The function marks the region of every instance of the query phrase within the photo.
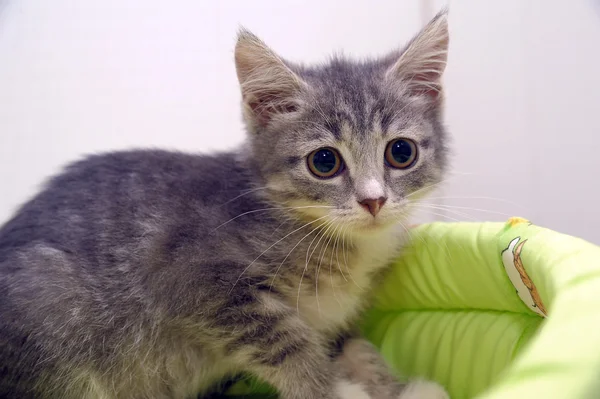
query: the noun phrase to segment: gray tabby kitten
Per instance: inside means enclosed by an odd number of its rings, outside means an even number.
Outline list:
[[[398,251],[409,206],[442,178],[446,163],[446,137],[442,124],[441,77],[446,63],[448,40],[446,14],[440,13],[402,50],[375,61],[353,62],[339,57],[319,67],[305,67],[286,62],[249,32],[240,32],[235,57],[248,133],[248,142],[235,151],[213,155],[192,155],[161,151],[129,151],[93,156],[70,166],[0,229],[0,398],[191,398],[207,392],[216,382],[241,373],[252,373],[277,388],[283,399],[447,399],[445,391],[432,382],[399,383],[372,346],[360,338],[353,326],[368,302],[368,289]]]

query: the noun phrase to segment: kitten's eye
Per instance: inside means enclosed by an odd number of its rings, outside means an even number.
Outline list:
[[[418,152],[416,144],[411,139],[398,139],[390,142],[387,147],[385,153],[385,159],[387,164],[392,167],[400,169],[406,169],[414,165],[415,161],[416,161]]]
[[[309,170],[316,176],[322,178],[328,178],[333,177],[342,170],[343,164],[341,157],[335,149],[327,147],[325,148],[318,149],[309,154],[307,161]]]

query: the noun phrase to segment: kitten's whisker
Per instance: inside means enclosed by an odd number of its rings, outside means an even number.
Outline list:
[[[467,218],[467,219],[475,221],[476,219],[470,215],[466,213],[449,209],[434,205],[426,204],[418,203],[420,204],[412,204],[413,208],[419,208],[417,209],[427,210],[431,209],[444,211],[449,212],[457,216]]]
[[[273,237],[277,231],[279,231],[280,228],[287,223],[288,223],[288,220],[284,220],[271,234],[270,236]]]
[[[455,222],[461,222],[461,220],[454,218],[451,217],[446,215],[434,212],[428,209],[423,209],[425,210],[429,213],[433,215],[437,216],[451,220]]]
[[[320,224],[303,237],[295,244],[282,261],[277,268],[270,285],[269,292],[271,292],[273,285],[279,271],[285,262],[295,249],[299,246],[301,242],[309,236],[315,231],[323,226],[329,222],[327,221],[324,222]]]
[[[439,208],[444,208],[449,210],[453,209],[457,209],[470,210],[477,212],[482,212],[487,213],[494,214],[506,217],[510,217],[513,216],[502,212],[492,210],[488,210],[479,208],[468,207],[462,206],[458,206],[442,204],[434,204],[436,205],[420,202],[420,204],[426,205],[430,205],[435,206]]]
[[[255,213],[276,210],[290,210],[310,208],[333,208],[333,206],[317,205],[310,205],[308,206],[286,207],[276,207],[266,208],[248,211],[236,216],[216,227],[209,233],[211,233],[233,221],[238,218],[246,215]]]
[[[436,183],[422,187],[419,189],[405,196],[406,199],[409,199],[414,196],[426,190],[428,190],[436,187],[448,181],[450,179],[445,179]]]
[[[309,225],[327,217],[327,215],[326,215],[309,222],[298,228],[289,233],[282,238],[277,241],[266,249],[247,266],[238,277],[229,292],[230,295],[235,286],[239,281],[244,273],[263,255],[277,244],[282,241],[289,236]]]
[[[413,238],[413,236],[409,229],[409,228],[406,227],[404,223],[402,223],[402,220],[399,220],[398,223],[406,232],[409,237],[410,240],[414,239]],[[403,213],[403,216],[408,216],[408,214],[407,213]]]
[[[338,297],[337,296],[334,284],[333,277],[332,269],[334,250],[335,252],[337,248],[337,244],[339,237],[339,233],[342,227],[342,225],[338,225],[334,231],[333,234],[337,235],[331,250],[330,263],[329,270],[331,286],[333,295],[336,300],[340,306],[341,307],[342,306],[340,301]]]
[[[316,271],[315,284],[315,292],[318,311],[321,316],[321,311],[318,293],[318,284],[319,276],[321,265],[327,249],[328,249],[332,239],[335,231],[338,227],[335,223],[331,223],[328,227],[323,234],[324,236],[328,234],[332,227],[335,227],[333,232],[329,235],[329,239],[324,244],[317,267]],[[332,221],[336,221],[340,218],[336,218]]]
[[[449,181],[458,176],[454,176],[447,178],[440,181],[436,183],[426,186],[423,187],[405,196],[407,197],[404,197],[408,199],[411,197],[425,190],[433,188],[438,186]]]
[[[488,200],[500,202],[515,206],[524,209],[523,205],[506,199],[493,197],[483,196],[442,196],[440,197],[427,197],[427,200],[436,200],[459,199],[463,199],[484,200]]]
[[[437,241],[432,241],[441,249],[450,265],[451,264],[453,264],[452,252],[449,247],[447,242],[444,239],[443,243],[445,248],[442,248],[442,244],[440,244],[440,242],[436,240]],[[467,253],[470,251],[467,251],[463,244],[459,241],[455,241],[453,245],[460,247],[464,251],[462,252]],[[425,245],[426,246],[428,245],[430,241],[426,241],[424,238],[419,235],[418,236]],[[444,215],[440,215],[438,216],[447,217]]]
[[[442,204],[436,205],[438,204],[435,205],[441,207],[439,208],[456,209],[462,209],[471,211],[480,212],[493,213],[493,214],[502,216],[506,217],[510,217],[513,216],[507,213],[496,211],[491,210],[489,209],[475,208],[468,206],[464,206],[450,205]]]
[[[297,299],[297,311],[299,315],[299,307],[301,288],[302,282],[306,272],[308,268],[308,265],[312,256],[316,250],[319,244],[324,236],[324,230],[321,230],[310,243],[307,252],[307,256],[312,244],[317,237],[320,237],[315,247],[306,260],[306,263],[299,281]],[[328,227],[333,224],[334,220],[332,220],[327,222],[326,226],[324,229]]]
[[[441,249],[449,263],[450,264],[452,264],[452,257],[449,249],[446,243],[444,243],[446,249],[445,253],[441,245],[438,241],[432,241]],[[411,233],[407,227],[401,222],[399,222],[403,229],[408,233],[410,240],[414,240],[415,235]],[[418,237],[424,245],[424,246],[428,248],[429,242],[424,239],[419,233],[416,237]],[[408,216],[406,213],[404,214]]]
[[[342,226],[339,231],[335,243],[335,248],[336,262],[339,270],[342,276],[346,282],[348,281],[343,272],[339,262],[339,246],[338,246],[340,237],[344,230],[348,226]]]
[[[252,189],[247,190],[243,193],[235,197],[220,205],[221,207],[226,205],[242,197],[253,193],[258,191],[268,189],[267,185],[263,187],[260,187]]]
[[[345,264],[346,270],[350,278],[353,282],[359,289],[364,291],[365,289],[358,284],[354,278],[351,272],[347,261],[347,257],[345,255]],[[353,237],[351,234],[350,239],[350,248],[354,248]],[[345,238],[344,236],[344,240],[345,242]],[[348,250],[348,248],[345,249]]]
[[[320,230],[317,234],[311,241],[308,246],[305,259],[306,265],[308,264],[309,260],[309,252],[311,257],[312,255],[312,253],[310,251],[315,240],[317,240],[320,236],[323,231],[324,230]],[[326,227],[331,223],[331,219],[330,221],[327,221]]]
[[[348,267],[347,265],[348,261],[347,260],[346,243],[345,238],[346,238],[345,234],[348,229],[349,229],[349,225],[347,225],[342,235],[342,251],[344,264],[346,265],[346,269]]]
[[[432,241],[441,249],[446,259],[449,263],[449,264],[453,264],[452,255],[450,250],[447,244],[444,241],[445,251],[444,250],[441,245],[437,240]],[[421,234],[416,235],[426,247],[429,246],[429,241],[424,239]],[[412,240],[414,237],[414,233],[411,237]]]
[[[406,227],[402,221],[398,221],[399,225],[405,230],[410,240],[412,241],[414,238],[413,234],[410,232],[409,228]],[[421,237],[419,235],[419,237],[425,245],[426,244],[425,240]]]
[[[320,237],[312,251],[306,261],[305,267],[305,271],[307,269],[311,259],[314,253],[317,249],[323,239],[337,218],[333,218],[329,223],[320,233]],[[319,235],[318,234],[315,238],[319,237]],[[310,250],[310,245],[309,248]],[[308,255],[308,250],[307,253]]]

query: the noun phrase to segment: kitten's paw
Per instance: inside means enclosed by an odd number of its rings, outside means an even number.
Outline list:
[[[450,399],[450,397],[443,387],[438,384],[434,382],[428,381],[413,381],[408,384],[404,389],[398,398],[399,399]]]
[[[370,397],[364,389],[364,387],[360,384],[347,381],[343,380],[338,383],[336,388],[336,398],[343,399],[370,399]]]

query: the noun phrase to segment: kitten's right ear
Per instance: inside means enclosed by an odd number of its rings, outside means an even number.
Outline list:
[[[449,37],[447,17],[448,9],[443,9],[414,37],[392,67],[387,71],[386,78],[405,82],[411,95],[423,96],[435,102],[439,99],[442,91],[442,76],[446,66],[449,42]]]
[[[235,60],[238,79],[241,87],[245,120],[253,128],[266,126],[275,116],[293,112],[297,109],[297,94],[301,91],[305,84],[283,61],[283,60],[256,36],[243,28],[238,32],[238,39],[235,51]]]

